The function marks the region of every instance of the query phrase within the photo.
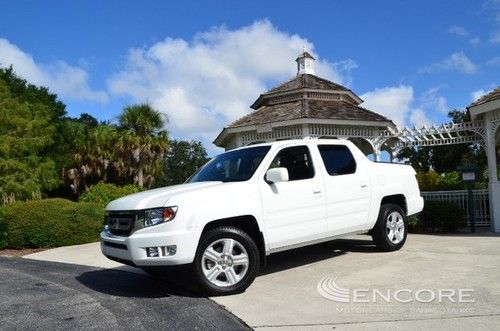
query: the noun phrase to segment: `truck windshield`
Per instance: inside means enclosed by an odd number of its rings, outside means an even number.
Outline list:
[[[186,182],[192,183],[194,182],[213,181],[232,182],[245,181],[251,178],[258,167],[269,150],[271,146],[257,146],[228,152],[218,155],[206,164]]]

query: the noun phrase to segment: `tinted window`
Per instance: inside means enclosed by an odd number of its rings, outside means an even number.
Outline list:
[[[347,146],[339,145],[319,145],[318,147],[325,166],[328,173],[332,176],[351,174],[355,173],[356,169],[356,163],[354,158]]]
[[[224,153],[217,156],[200,169],[188,182],[217,181],[229,182],[244,181],[250,179],[271,147],[269,146],[261,146],[257,147],[247,148]]]
[[[274,159],[270,167],[270,168],[281,167],[287,168],[289,175],[289,181],[314,178],[314,170],[309,151],[306,146],[297,146],[293,147],[285,148],[279,152],[277,156]]]

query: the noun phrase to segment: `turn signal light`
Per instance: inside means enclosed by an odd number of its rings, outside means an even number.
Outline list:
[[[163,221],[166,222],[167,222],[171,220],[175,217],[176,212],[177,211],[173,209],[175,208],[176,210],[175,206],[174,208],[170,207],[166,207],[168,208],[164,208],[163,213]]]

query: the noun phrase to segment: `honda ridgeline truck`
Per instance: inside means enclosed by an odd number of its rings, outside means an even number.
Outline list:
[[[371,162],[352,142],[344,140],[293,140],[253,145],[229,151],[213,158],[184,184],[150,190],[126,196],[113,201],[106,206],[105,226],[101,236],[101,252],[110,259],[149,270],[153,267],[190,264],[195,277],[205,291],[213,296],[244,291],[253,281],[260,266],[264,265],[266,256],[276,252],[326,241],[345,235],[368,232],[379,249],[383,251],[399,250],[404,244],[407,236],[407,216],[418,213],[423,209],[423,203],[413,168],[407,165]]]

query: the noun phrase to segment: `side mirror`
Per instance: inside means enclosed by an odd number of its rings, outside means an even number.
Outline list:
[[[281,167],[277,167],[279,168],[274,168],[267,170],[265,178],[267,182],[273,183],[286,182],[289,180],[289,176],[287,168]]]

